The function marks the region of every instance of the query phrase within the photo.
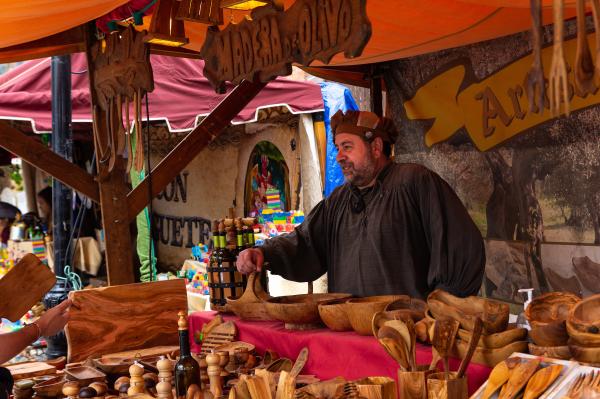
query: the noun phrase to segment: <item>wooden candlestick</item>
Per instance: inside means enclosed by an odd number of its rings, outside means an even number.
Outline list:
[[[206,361],[208,366],[207,371],[209,377],[210,383],[210,390],[213,396],[217,398],[221,396],[223,392],[222,388],[222,384],[221,369],[219,365],[220,361],[219,355],[215,353],[211,353],[206,356]]]
[[[130,396],[140,393],[145,393],[145,384],[144,380],[142,376],[144,373],[144,368],[136,362],[130,366],[129,370],[130,376],[130,386],[127,391],[127,395]]]
[[[173,373],[173,365],[171,361],[163,356],[157,363],[157,367],[159,371],[158,375],[159,381],[157,385],[156,384],[157,396],[160,399],[172,399],[172,386],[171,382]]]

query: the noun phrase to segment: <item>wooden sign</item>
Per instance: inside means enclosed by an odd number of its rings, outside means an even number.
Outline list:
[[[238,24],[230,24],[220,32],[217,27],[209,27],[206,39],[200,54],[205,61],[204,75],[218,91],[223,91],[226,80],[238,85],[242,80],[258,80],[266,82],[276,77],[291,74],[291,66],[293,62],[308,66],[315,59],[327,64],[335,54],[343,51],[346,58],[352,58],[360,55],[371,35],[371,25],[366,14],[366,0],[297,0],[290,9],[284,12],[270,6],[261,7],[254,10],[251,17]]]

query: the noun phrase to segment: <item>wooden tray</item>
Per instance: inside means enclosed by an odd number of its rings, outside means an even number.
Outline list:
[[[31,378],[36,376],[47,375],[56,373],[56,368],[43,362],[25,362],[21,363],[12,364],[8,365],[3,366],[8,369],[12,376],[14,380],[24,379],[27,378]]]
[[[105,380],[106,374],[98,370],[93,367],[82,366],[65,369],[65,374],[68,380],[73,381],[78,381],[80,384],[80,386],[84,386],[88,385],[93,382],[100,382]]]

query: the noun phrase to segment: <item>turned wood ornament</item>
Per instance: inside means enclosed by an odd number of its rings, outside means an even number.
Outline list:
[[[200,378],[202,387],[205,388],[208,386],[210,380],[209,379],[207,371],[208,364],[207,364],[205,355],[201,356],[197,359],[200,367]]]
[[[128,386],[130,382],[130,378],[126,376],[122,376],[118,378],[117,379],[114,384],[114,388],[116,391],[120,391],[120,387],[124,384],[128,384]]]
[[[158,377],[159,381],[156,386],[157,396],[160,399],[172,399],[172,386],[171,382],[173,374],[173,364],[171,360],[167,359],[163,356],[157,363],[157,367],[159,371]]]
[[[136,362],[129,368],[130,378],[130,386],[128,390],[127,389],[127,394],[130,396],[137,394],[144,393],[145,391],[145,384],[144,380],[142,376],[144,373],[144,368]]]
[[[104,397],[108,391],[108,387],[106,383],[102,382],[94,382],[89,385],[89,387],[94,389],[97,393],[97,397]]]
[[[210,382],[210,391],[214,397],[220,397],[223,393],[222,384],[221,369],[219,365],[220,361],[219,355],[215,353],[211,353],[206,356],[206,361],[208,366],[207,371]]]
[[[75,381],[70,381],[68,382],[67,382],[63,385],[62,392],[64,396],[68,397],[68,399],[76,399],[79,392],[79,383]]]

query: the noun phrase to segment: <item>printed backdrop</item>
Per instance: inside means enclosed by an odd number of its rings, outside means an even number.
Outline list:
[[[529,111],[525,77],[532,63],[530,37],[528,32],[490,41],[389,63],[384,66],[390,112],[401,133],[395,148],[396,161],[421,163],[440,174],[456,191],[486,239],[487,261],[483,294],[511,302],[523,302],[519,288],[534,287],[538,293],[550,290],[567,290],[584,295],[600,291],[600,146],[600,91],[581,99],[572,91],[573,73],[569,73],[572,116],[553,117],[547,106],[536,113]],[[565,54],[569,65],[575,64],[575,21],[568,21],[566,28]],[[542,54],[546,78],[552,59],[551,29],[546,29],[543,36],[546,44]],[[587,36],[594,55],[594,33]]]

